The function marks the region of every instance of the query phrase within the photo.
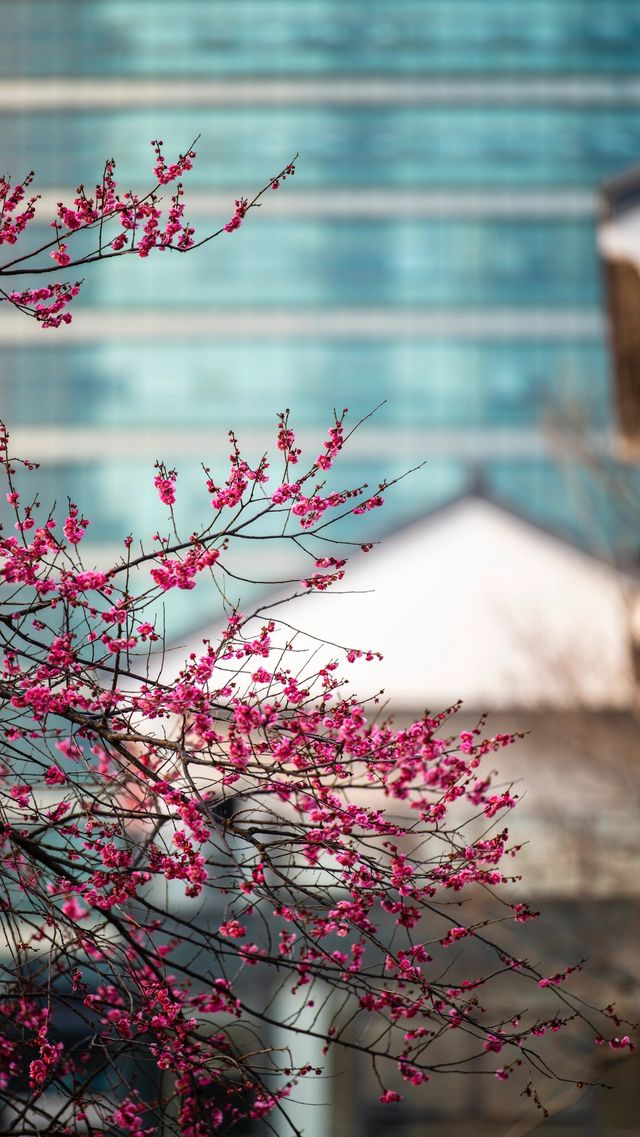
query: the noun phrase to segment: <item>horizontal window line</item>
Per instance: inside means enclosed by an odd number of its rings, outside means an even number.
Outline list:
[[[416,218],[456,219],[461,218],[514,218],[524,220],[552,220],[556,218],[594,218],[597,213],[597,196],[592,191],[576,189],[506,190],[502,187],[485,190],[428,190],[398,187],[384,188],[301,190],[296,186],[289,191],[269,194],[262,211],[265,217],[308,218],[344,218],[352,221],[367,218],[392,219],[396,221],[410,221]],[[185,197],[188,218],[227,216],[238,187],[231,187],[226,191],[187,191]],[[38,217],[54,216],[59,201],[69,201],[71,196],[68,188],[43,190],[38,207]]]
[[[15,312],[0,314],[0,344],[40,346],[49,350],[64,349],[80,343],[120,340],[153,342],[174,340],[229,341],[236,337],[263,339],[316,336],[347,340],[360,339],[374,341],[391,339],[456,336],[461,339],[598,340],[604,335],[605,321],[600,309],[526,308],[519,309],[475,308],[429,310],[419,309],[357,308],[299,311],[284,310],[208,311],[81,309],[75,312],[73,327],[43,331],[32,319]]]
[[[11,431],[11,453],[51,465],[92,464],[125,460],[209,460],[228,449],[226,434],[222,430],[168,426],[142,426],[134,428],[71,426],[22,426]],[[552,457],[557,449],[553,434],[532,428],[517,429],[492,425],[484,427],[420,428],[389,424],[382,428],[370,425],[350,438],[343,461],[370,459],[374,454],[377,466],[382,458],[396,462],[437,459],[456,459],[463,462],[507,459]],[[257,457],[266,451],[276,453],[274,430],[239,426],[237,431],[243,452]],[[322,447],[323,427],[319,424],[317,430],[296,430],[296,441],[311,460]],[[613,452],[613,436],[603,430],[589,435],[589,446],[600,453]]]
[[[423,78],[334,75],[321,78],[292,78],[266,77],[262,79],[226,78],[220,80],[119,78],[53,78],[5,79],[0,82],[0,101],[3,111],[65,109],[77,112],[82,110],[212,106],[298,106],[304,104],[351,105],[401,105],[405,104],[458,105],[485,102],[500,105],[538,105],[561,104],[567,106],[589,104],[608,106],[623,103],[637,105],[640,101],[640,78],[583,74],[578,76],[482,78],[470,77]]]

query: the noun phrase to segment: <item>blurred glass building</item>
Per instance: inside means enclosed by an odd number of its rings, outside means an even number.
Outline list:
[[[349,444],[337,475],[347,484],[391,478],[426,460],[426,466],[393,488],[385,510],[370,514],[371,536],[420,517],[473,487],[541,525],[621,563],[638,557],[637,470],[620,465],[615,434],[596,238],[598,187],[640,161],[640,5],[634,0],[174,0],[4,0],[0,5],[0,169],[19,177],[34,168],[43,199],[31,239],[44,241],[57,202],[100,179],[105,158],[115,156],[120,184],[144,191],[153,183],[151,139],[161,137],[171,157],[200,135],[197,161],[186,181],[187,214],[201,237],[229,220],[235,197],[254,192],[299,151],[298,172],[236,231],[187,256],[160,255],[88,267],[71,328],[45,332],[0,305],[0,412],[14,432],[16,451],[40,461],[42,500],[73,498],[91,519],[86,562],[117,556],[126,533],[152,534],[164,516],[153,488],[153,459],[179,468],[179,515],[189,532],[209,509],[200,463],[224,471],[231,426],[252,458],[275,444],[276,412],[288,406],[302,445],[314,456],[336,409],[348,406],[353,421],[385,403]],[[468,1078],[452,1095],[446,1082],[436,1103],[393,1118],[398,1135],[469,1133],[480,1115],[492,1117],[483,1133],[516,1132],[494,1093]],[[335,1088],[335,1135],[388,1132],[367,1069],[356,1064]],[[627,1117],[638,1115],[631,1086],[622,1117],[599,1122],[590,1099],[549,1133],[632,1132]],[[609,909],[584,918],[589,935],[607,927],[613,950],[630,911],[613,897]],[[181,593],[183,627],[211,620]],[[558,937],[583,926],[558,903]],[[603,748],[597,735],[593,763],[601,777]],[[275,563],[260,567],[260,575],[280,575]],[[577,715],[583,732],[594,724]]]
[[[208,509],[199,463],[226,459],[226,430],[232,426],[251,455],[273,442],[276,411],[288,405],[303,442],[316,447],[336,405],[356,418],[387,402],[350,446],[342,467],[344,481],[378,481],[426,459],[426,467],[393,490],[381,524],[386,531],[476,484],[531,518],[584,542],[634,555],[637,543],[580,449],[608,462],[611,446],[608,377],[595,236],[596,185],[637,161],[640,151],[640,7],[632,0],[491,0],[247,0],[149,0],[136,7],[124,0],[4,0],[0,14],[0,166],[18,176],[35,168],[44,225],[79,182],[94,185],[108,156],[116,157],[120,182],[140,190],[151,186],[151,138],[162,137],[169,155],[182,151],[199,132],[198,158],[187,182],[188,215],[201,236],[228,220],[236,196],[256,190],[298,151],[298,173],[234,234],[226,234],[196,253],[89,266],[72,327],[45,333],[14,313],[0,312],[0,405],[23,451],[43,462],[52,499],[76,498],[93,520],[90,533],[100,559],[131,530],[153,532],[157,515],[149,472],[156,456],[181,469],[181,501],[189,527]]]

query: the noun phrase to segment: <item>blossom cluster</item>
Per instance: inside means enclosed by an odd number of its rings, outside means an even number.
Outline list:
[[[12,186],[7,176],[0,176],[0,244],[14,245],[25,230],[28,224],[35,215],[35,207],[38,199],[37,195],[31,197],[25,202],[26,191],[33,181],[34,175],[32,170],[22,182]],[[18,208],[23,205],[21,212]]]
[[[71,323],[72,315],[66,309],[69,303],[80,293],[80,282],[70,284],[57,282],[53,284],[13,291],[8,294],[8,299],[16,309],[34,317],[43,328],[58,328],[62,323]]]
[[[279,416],[275,447],[281,464],[272,491],[269,461],[249,462],[232,433],[227,479],[205,469],[206,519],[198,532],[179,537],[177,473],[159,462],[151,477],[171,522],[168,534],[155,534],[106,570],[83,564],[86,519],[70,500],[60,528],[53,512],[37,525],[38,502],[20,490],[5,428],[0,433],[0,460],[7,483],[8,526],[0,532],[0,576],[6,604],[0,612],[2,725],[0,907],[13,910],[15,970],[0,989],[0,1079],[15,1108],[32,1108],[53,1085],[64,1094],[75,1126],[96,1112],[103,1130],[153,1137],[161,1130],[145,1098],[119,1076],[124,1056],[169,1079],[171,1101],[155,1100],[157,1115],[172,1109],[184,1137],[204,1137],[284,1109],[299,1080],[319,1072],[268,1044],[277,987],[295,996],[290,1024],[299,1033],[328,988],[337,994],[320,1032],[325,1053],[338,1046],[366,1049],[382,1079],[380,1100],[389,1105],[402,1099],[401,1086],[425,1088],[444,1069],[475,1068],[502,1083],[541,1068],[547,1036],[582,1026],[596,1043],[622,1053],[634,1044],[613,1007],[587,1011],[570,987],[583,962],[543,973],[516,948],[514,938],[536,915],[514,890],[513,848],[506,819],[519,798],[488,766],[517,736],[456,727],[457,706],[399,727],[378,714],[378,703],[349,692],[342,665],[363,658],[375,669],[378,653],[365,647],[311,644],[267,605],[247,613],[232,605],[217,632],[185,656],[166,650],[153,607],[175,588],[223,594],[233,542],[264,539],[269,523],[277,540],[288,539],[312,562],[302,587],[321,593],[348,574],[347,557],[326,552],[327,519],[382,504],[359,487],[328,491],[322,482],[346,444],[343,412],[306,468],[287,414]],[[66,1051],[55,1033],[66,1017],[91,1026],[83,1042]],[[92,1083],[91,1059],[97,1052],[114,1088],[107,1101]],[[511,1018],[504,1014],[504,976],[523,987],[515,1002]],[[493,923],[509,925],[509,946],[488,933]],[[457,1067],[447,1048],[453,1038],[467,1047]]]
[[[116,164],[113,158],[106,161],[101,180],[91,193],[81,184],[71,202],[58,201],[55,218],[49,223],[55,237],[39,247],[0,265],[0,301],[7,301],[22,313],[32,317],[43,328],[57,328],[73,320],[67,306],[79,293],[82,282],[56,282],[50,285],[5,291],[1,286],[2,278],[33,273],[39,274],[88,265],[114,256],[133,255],[145,259],[154,251],[186,252],[196,246],[195,229],[186,219],[182,178],[192,169],[196,154],[193,144],[174,161],[168,161],[164,154],[162,140],[152,140],[154,186],[144,194],[120,190],[115,176]],[[37,195],[25,197],[35,175],[30,172],[21,183],[12,184],[8,176],[0,177],[0,244],[15,245],[36,215]],[[246,197],[236,198],[233,217],[217,231],[202,239],[202,244],[224,232],[231,232],[238,228],[248,212],[268,188],[277,188],[281,181],[295,172],[295,164],[289,163],[282,172],[268,182],[250,202]],[[95,247],[88,252],[78,249],[76,237],[80,232],[95,235]],[[163,208],[161,191],[170,185],[175,187],[167,210]],[[40,258],[46,252],[53,264],[41,265]]]

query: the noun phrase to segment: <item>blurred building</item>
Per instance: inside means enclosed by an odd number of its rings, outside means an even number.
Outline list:
[[[252,193],[299,151],[298,172],[235,232],[186,257],[120,261],[88,269],[72,328],[44,333],[16,314],[0,310],[0,412],[14,430],[16,451],[42,462],[38,483],[44,500],[73,498],[91,519],[86,555],[104,563],[129,532],[152,534],[163,519],[152,484],[154,458],[179,468],[179,519],[189,533],[208,512],[200,461],[223,470],[230,426],[253,457],[274,443],[276,411],[289,406],[303,446],[315,449],[337,407],[349,406],[354,419],[387,402],[350,444],[338,475],[346,485],[392,477],[427,459],[368,520],[370,538],[397,531],[380,550],[353,567],[374,600],[321,596],[323,637],[330,621],[388,657],[388,672],[365,671],[357,682],[386,687],[401,715],[465,698],[465,714],[494,709],[496,728],[535,729],[509,756],[507,776],[530,786],[521,810],[526,873],[556,921],[549,939],[531,942],[540,953],[588,945],[603,986],[635,1001],[636,840],[630,815],[638,800],[636,565],[639,546],[638,473],[618,465],[596,236],[599,185],[640,160],[640,7],[628,0],[368,0],[147,0],[137,7],[128,0],[4,0],[0,14],[0,168],[19,176],[34,167],[43,198],[35,241],[49,236],[47,222],[78,183],[94,184],[112,154],[125,187],[149,188],[153,138],[163,137],[167,154],[182,152],[199,132],[197,163],[186,184],[189,215],[202,235],[229,219],[236,196]],[[503,1088],[468,1079],[394,1115],[380,1113],[368,1070],[354,1063],[326,1097],[322,1137],[385,1133],[390,1122],[399,1137],[477,1132],[513,1137],[526,1131]],[[615,253],[608,271],[610,306],[615,315],[616,403],[625,438],[638,441],[637,276],[633,256]],[[632,1087],[618,1108],[584,1098],[545,1133],[590,1137],[637,1132]],[[185,594],[170,633],[177,639],[209,622]],[[607,190],[612,223],[636,202]],[[260,568],[276,581],[284,568],[277,557]]]
[[[603,263],[606,287],[616,420],[624,455],[637,460],[640,455],[640,170],[636,169],[606,183],[602,190],[602,212],[598,235],[599,248]]]
[[[286,625],[273,634],[275,659],[295,629],[296,670],[310,674],[340,653],[337,647],[381,650],[382,661],[344,663],[341,673],[364,699],[383,693],[371,714],[393,713],[401,726],[463,698],[463,708],[442,728],[445,735],[473,729],[488,711],[487,733],[523,731],[525,737],[487,761],[499,771],[499,784],[521,798],[516,809],[498,823],[509,828],[511,844],[523,844],[512,869],[520,878],[511,887],[511,898],[524,898],[543,915],[519,937],[501,925],[494,937],[550,972],[588,956],[580,991],[592,1007],[616,1002],[620,1013],[636,1022],[640,1012],[637,945],[640,932],[640,837],[637,820],[640,791],[640,753],[637,618],[640,578],[491,500],[477,488],[392,534],[371,552],[353,554],[344,582],[325,592],[303,595],[286,604]],[[621,1137],[637,1133],[637,1060],[610,1062],[602,1050],[574,1052],[565,1038],[546,1057],[558,1072],[616,1084],[616,1094],[582,1092],[567,1084],[550,1085],[542,1092],[554,1118],[543,1126],[549,1137]],[[446,1079],[408,1095],[391,1122],[401,1137],[446,1137],[472,1131],[490,1137],[531,1131],[537,1125],[516,1093],[489,1078],[469,1078],[452,1092]],[[304,1125],[312,1102],[319,1134],[341,1137],[388,1133],[389,1111],[378,1104],[375,1082],[364,1057],[337,1052],[330,1079],[300,1088],[305,1105],[294,1116]],[[188,653],[202,651],[202,639],[216,643],[222,626],[204,626],[167,656],[178,666]],[[272,616],[277,623],[284,591],[262,596],[259,625]],[[505,994],[505,1011],[523,996],[517,981]],[[284,1030],[279,1044],[295,1046],[297,1038]]]
[[[628,0],[528,0],[526,20],[516,0],[241,0],[182,0],[178,19],[172,0],[147,0],[139,19],[125,0],[4,0],[0,44],[2,170],[37,170],[42,223],[32,237],[44,237],[57,200],[99,177],[106,156],[115,156],[122,184],[147,189],[153,164],[149,139],[162,137],[168,154],[181,152],[199,132],[197,164],[187,181],[188,213],[201,235],[227,221],[238,193],[252,193],[299,150],[298,173],[237,231],[186,257],[161,256],[88,267],[73,326],[53,335],[14,314],[0,310],[0,404],[22,452],[42,461],[52,499],[73,496],[94,520],[89,533],[97,559],[107,560],[129,530],[152,533],[161,517],[149,474],[155,457],[181,469],[180,504],[187,532],[208,509],[199,463],[226,460],[226,430],[232,425],[252,455],[272,444],[275,411],[289,405],[303,443],[315,446],[335,407],[349,406],[355,419],[386,398],[376,418],[353,439],[340,474],[346,484],[395,475],[426,458],[429,465],[389,494],[385,531],[462,493],[479,468],[490,493],[533,520],[631,557],[637,550],[636,534],[612,504],[595,471],[550,424],[567,418],[598,460],[609,460],[612,447],[610,398],[595,234],[597,186],[640,155],[640,11]],[[179,622],[197,624],[199,614],[184,610]]]

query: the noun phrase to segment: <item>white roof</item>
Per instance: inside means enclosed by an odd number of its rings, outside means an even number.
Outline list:
[[[636,207],[630,207],[609,220],[601,222],[598,229],[598,247],[601,254],[606,260],[617,260],[626,261],[640,269],[640,209]]]
[[[637,616],[638,585],[618,570],[482,498],[468,497],[392,535],[369,553],[352,556],[339,590],[306,595],[273,609],[273,615],[313,636],[351,648],[381,650],[384,661],[344,665],[353,689],[365,696],[383,687],[393,709],[438,710],[461,698],[469,709],[487,710],[526,707],[625,708],[636,698],[630,651],[630,629],[634,604]],[[197,650],[205,634],[215,640],[215,627],[195,635],[186,650]],[[337,655],[332,647],[325,655]]]

